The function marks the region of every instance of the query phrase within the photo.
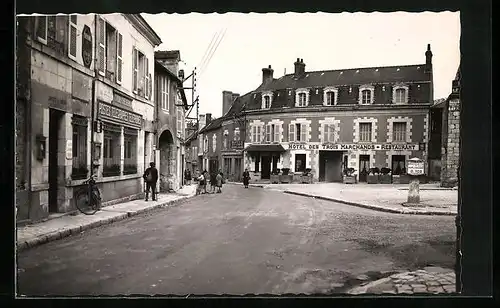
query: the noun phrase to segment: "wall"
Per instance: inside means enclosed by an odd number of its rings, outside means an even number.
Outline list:
[[[444,143],[441,162],[442,166],[441,179],[441,185],[445,187],[452,187],[458,185],[458,180],[460,145],[460,101],[457,99],[453,99],[449,101],[447,111],[442,113],[445,118],[443,122],[446,127],[446,132],[444,135]]]

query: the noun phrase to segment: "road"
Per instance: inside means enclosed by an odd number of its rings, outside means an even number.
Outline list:
[[[26,295],[60,295],[207,294],[228,294],[343,293],[351,286],[361,283],[360,278],[374,280],[398,271],[413,270],[429,265],[453,268],[455,236],[454,218],[447,216],[427,216],[391,214],[257,188],[246,189],[238,185],[225,185],[222,194],[203,195],[195,197],[176,207],[158,210],[21,252],[18,256],[18,293]]]

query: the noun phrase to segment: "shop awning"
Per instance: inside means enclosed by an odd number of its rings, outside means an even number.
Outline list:
[[[260,145],[251,145],[244,149],[246,150],[243,151],[250,152],[285,152],[285,150],[282,145],[276,144],[266,144],[262,145],[258,144]]]

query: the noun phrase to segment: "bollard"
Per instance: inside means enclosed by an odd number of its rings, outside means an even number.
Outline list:
[[[416,204],[420,203],[419,186],[419,180],[417,176],[412,176],[409,185],[407,203],[412,204]]]

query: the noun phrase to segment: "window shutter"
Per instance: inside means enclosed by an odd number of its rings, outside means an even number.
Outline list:
[[[68,53],[70,58],[76,58],[77,50],[77,16],[75,15],[71,15],[69,19],[69,36]]]
[[[295,124],[289,124],[289,142],[294,142],[295,140]]]
[[[266,127],[266,142],[270,142],[272,141],[271,138],[271,124],[267,124]]]
[[[46,44],[47,42],[47,16],[38,16],[36,19],[37,27],[36,25],[36,30],[37,38],[42,42]]]
[[[148,58],[144,57],[145,63],[145,69],[144,80],[145,78],[144,87],[144,94],[145,98],[149,99],[149,63]]]
[[[148,99],[151,100],[152,98],[152,78],[151,73],[148,73],[148,78],[149,82],[148,89],[149,96]]]
[[[106,53],[105,55],[106,48],[105,44],[106,40],[105,21],[100,17],[98,17],[98,71],[100,75],[105,76],[106,64]]]
[[[325,143],[329,142],[328,135],[328,124],[323,124],[323,143]]]
[[[252,126],[251,135],[251,139],[252,143],[255,143],[256,141],[256,126]]]
[[[274,140],[272,141],[276,142],[280,142],[280,125],[275,125],[274,130]]]
[[[134,47],[133,49],[133,54],[132,52],[133,62],[133,91],[137,91],[138,89],[138,53],[136,49]]]
[[[307,139],[307,128],[306,124],[301,124],[301,139],[299,139],[303,142],[306,142],[307,141],[306,137]]]
[[[117,32],[117,69],[116,80],[118,84],[121,84],[122,82],[123,59],[123,50],[122,52],[123,44],[123,38],[122,34]]]

